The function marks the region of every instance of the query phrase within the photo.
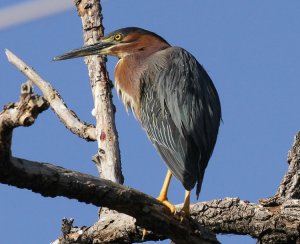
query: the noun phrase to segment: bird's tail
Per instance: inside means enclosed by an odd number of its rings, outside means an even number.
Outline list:
[[[196,190],[196,194],[197,200],[198,200],[202,185],[203,177],[202,175],[201,179],[200,177],[197,183]]]
[[[202,168],[199,168],[199,176],[197,181],[196,190],[196,194],[197,200],[198,200],[202,185],[203,179],[204,179],[204,175],[206,167],[204,167],[204,168],[200,166]],[[202,165],[204,164],[199,164]]]

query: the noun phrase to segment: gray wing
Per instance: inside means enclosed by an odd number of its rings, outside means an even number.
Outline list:
[[[219,98],[216,90],[210,78],[206,72],[193,56],[182,48],[174,47],[170,47],[151,57],[150,64],[147,71],[142,77],[143,83],[142,88],[140,116],[143,128],[145,129],[150,139],[175,177],[179,179],[187,190],[191,190],[197,181],[197,187],[196,194],[199,195],[206,166],[211,155],[216,141],[221,117],[221,110]]]

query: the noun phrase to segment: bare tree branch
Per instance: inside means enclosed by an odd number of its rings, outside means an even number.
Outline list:
[[[256,238],[263,243],[292,243],[299,239],[300,215],[300,200],[286,200],[281,206],[275,207],[265,207],[259,204],[249,203],[236,199],[227,198],[222,200],[215,200],[211,202],[197,204],[191,208],[193,208],[193,217],[201,223],[215,232],[215,233],[246,234]]]
[[[296,241],[300,241],[299,237],[300,215],[300,200],[288,200],[281,206],[277,208],[267,207],[257,204],[245,202],[237,198],[227,198],[223,199],[198,203],[191,206],[192,218],[196,220],[217,233],[228,234],[250,235],[251,237],[259,239],[263,243],[296,243]],[[97,223],[90,227],[84,227],[79,230],[78,228],[71,228],[70,233],[65,238],[65,240],[88,244],[95,240],[99,243],[124,243],[141,242],[141,230],[136,224],[133,218],[123,214],[116,213],[112,217]],[[166,237],[152,233],[147,235],[145,240],[154,240],[165,239]],[[176,207],[181,208],[181,205]]]
[[[80,121],[76,114],[68,108],[59,94],[52,86],[52,85],[41,78],[32,68],[10,51],[6,49],[6,54],[9,61],[13,64],[39,88],[42,92],[45,98],[49,103],[51,107],[63,124],[71,131],[75,134],[84,139],[88,141],[95,141],[96,139],[95,131],[95,127],[86,123]]]
[[[10,103],[4,106],[4,110],[0,114],[0,160],[4,160],[4,164],[8,160],[11,155],[11,145],[13,129],[19,126],[29,126],[33,124],[39,113],[43,112],[44,110],[48,109],[49,105],[47,101],[44,98],[32,93],[32,88],[30,82],[22,84],[21,91],[20,101],[15,103]]]
[[[98,144],[98,149],[97,154],[94,158],[95,163],[102,178],[111,180],[122,184],[124,180],[121,169],[121,160],[118,139],[118,135],[115,124],[115,108],[112,102],[112,92],[111,94],[112,85],[106,69],[106,58],[104,57],[94,55],[85,58],[88,69],[94,101],[94,115],[96,118],[96,136]],[[104,29],[102,25],[102,19],[100,1],[98,0],[75,0],[78,14],[81,18],[83,29],[84,45],[92,44],[100,40],[103,35]]]
[[[0,161],[0,182],[22,188],[26,188],[48,197],[63,196],[73,199],[77,199],[81,202],[90,203],[96,206],[104,206],[127,214],[136,218],[139,225],[161,235],[164,235],[179,243],[217,243],[213,236],[193,222],[185,221],[181,222],[172,215],[165,206],[155,199],[140,192],[104,179],[99,179],[95,177],[66,169],[46,163],[40,163],[18,158],[10,157],[12,158]]]
[[[96,206],[104,206],[127,214],[136,218],[138,225],[153,231],[161,235],[164,235],[178,243],[217,243],[213,236],[193,222],[185,221],[181,222],[172,215],[165,206],[154,198],[137,191],[104,179],[99,179],[95,177],[66,169],[49,164],[33,162],[28,160],[12,157],[10,161],[0,162],[0,181],[3,183],[16,186],[22,188],[26,188],[43,195],[52,197],[59,196],[65,196],[72,199],[76,199],[82,202],[94,204]]]

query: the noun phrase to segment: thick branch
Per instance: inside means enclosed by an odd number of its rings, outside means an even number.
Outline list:
[[[166,207],[155,199],[135,190],[129,188],[104,179],[99,179],[95,177],[66,169],[45,163],[39,163],[17,158],[11,158],[9,162],[0,161],[0,182],[6,184],[28,189],[46,196],[54,197],[57,196],[64,196],[72,199],[76,199],[82,202],[94,204],[96,206],[104,206],[132,216],[137,220],[138,225],[153,231],[158,234],[166,236],[179,243],[217,243],[213,235],[209,235],[205,232],[201,232],[203,228],[195,228],[194,224],[187,221],[180,222],[169,212]]]
[[[300,200],[289,200],[279,207],[264,207],[258,204],[250,203],[241,200],[237,198],[226,198],[224,199],[198,203],[191,206],[191,215],[193,219],[217,233],[230,234],[250,235],[254,238],[260,239],[263,243],[292,243],[299,239],[300,216]],[[140,242],[141,230],[137,227],[133,218],[127,215],[115,213],[115,215],[110,218],[97,223],[93,226],[88,228],[84,228],[79,231],[73,228],[68,236],[69,241],[76,240],[76,243],[91,243],[96,240],[100,243],[125,243]],[[154,240],[166,238],[152,233],[146,236],[147,240]],[[181,205],[176,207],[180,209]]]
[[[292,243],[296,240],[300,241],[300,200],[288,200],[278,207],[265,207],[259,204],[248,203],[235,198],[226,198],[222,200],[216,200],[209,202],[196,204],[192,207],[193,217],[200,223],[214,231],[215,233],[246,234],[258,239],[263,243]]]
[[[200,224],[210,229],[216,233],[248,235],[258,239],[260,243],[298,243],[300,240],[300,205],[299,194],[300,185],[299,180],[300,134],[298,133],[295,137],[294,145],[290,151],[288,157],[290,164],[289,168],[281,183],[278,191],[275,197],[261,200],[262,204],[249,203],[236,198],[226,198],[222,200],[215,200],[207,202],[198,203],[191,206],[191,217]],[[97,223],[92,227],[84,229],[79,232],[74,228],[68,236],[69,240],[75,240],[79,243],[93,243],[89,240],[99,240],[99,242],[112,243],[125,243],[138,242],[141,231],[130,216],[116,213],[112,218],[116,220],[108,219]],[[163,239],[165,238],[152,232],[148,237],[148,240],[154,240]],[[287,194],[279,194],[284,191]],[[276,203],[280,198],[280,204]],[[176,208],[180,209],[181,205]]]
[[[76,114],[71,110],[67,106],[57,91],[52,87],[50,83],[48,83],[44,80],[29,66],[23,61],[15,55],[10,51],[6,49],[6,54],[9,61],[13,64],[39,88],[42,92],[45,98],[49,103],[51,107],[58,117],[68,129],[72,131],[73,133],[86,140],[91,141],[96,141],[95,131],[95,127],[80,121]]]
[[[94,55],[84,58],[87,65],[90,78],[94,102],[94,114],[96,118],[96,135],[98,143],[98,151],[94,161],[95,161],[99,172],[102,178],[111,180],[122,184],[124,180],[121,169],[121,163],[118,139],[118,136],[115,124],[115,108],[112,102],[112,95],[111,91],[112,85],[106,69],[106,59],[103,57]],[[75,0],[77,11],[82,21],[84,41],[84,45],[88,45],[98,42],[103,35],[103,31],[101,10],[100,1],[98,0]]]

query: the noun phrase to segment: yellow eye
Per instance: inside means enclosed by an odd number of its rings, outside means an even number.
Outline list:
[[[116,34],[114,37],[114,38],[116,41],[120,41],[122,38],[122,34],[118,33],[120,34]]]

